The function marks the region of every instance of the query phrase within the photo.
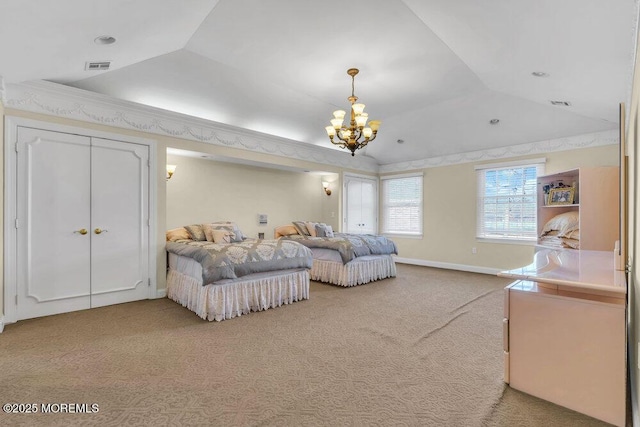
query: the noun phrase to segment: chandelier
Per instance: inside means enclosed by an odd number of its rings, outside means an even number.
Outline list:
[[[350,122],[348,127],[343,125],[344,118],[347,113],[343,110],[338,110],[333,112],[334,118],[330,120],[332,125],[325,128],[332,144],[340,146],[340,148],[346,148],[350,150],[353,157],[357,149],[364,148],[369,142],[374,140],[376,136],[381,122],[376,120],[369,121],[369,127],[365,127],[368,118],[368,114],[364,112],[365,105],[360,103],[355,103],[358,99],[354,94],[354,83],[355,77],[359,72],[357,68],[352,68],[346,71],[352,77],[352,95],[347,98],[351,103],[350,116]],[[334,137],[337,137],[338,141],[334,141]]]

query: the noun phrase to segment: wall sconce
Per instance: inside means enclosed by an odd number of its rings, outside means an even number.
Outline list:
[[[330,196],[332,192],[331,191],[329,188],[329,182],[323,181],[322,184],[324,190],[327,195]]]
[[[166,165],[166,171],[167,175],[166,176],[166,180],[172,179],[171,178],[175,172],[176,168],[176,165]]]

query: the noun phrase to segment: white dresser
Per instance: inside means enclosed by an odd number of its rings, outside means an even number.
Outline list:
[[[504,337],[505,381],[513,388],[618,426],[624,426],[626,414],[626,296],[627,290],[624,272],[615,270],[613,252],[579,250],[555,250],[545,249],[535,253],[533,264],[522,268],[501,272],[499,276],[519,279],[505,288],[504,319]]]

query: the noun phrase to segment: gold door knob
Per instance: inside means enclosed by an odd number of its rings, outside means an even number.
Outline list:
[[[82,228],[82,229],[75,231],[74,232],[74,233],[78,233],[82,235],[85,235],[89,232],[86,229]]]
[[[104,232],[105,232],[109,231],[105,229],[105,230],[98,228],[97,227],[94,231],[95,234],[100,234]]]

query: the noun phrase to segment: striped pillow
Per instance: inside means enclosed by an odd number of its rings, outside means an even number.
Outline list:
[[[192,240],[197,241],[207,241],[206,236],[204,231],[201,225],[199,224],[194,224],[192,225],[184,226],[188,233],[191,237]]]
[[[293,221],[292,223],[300,235],[305,236],[310,236],[310,234],[304,221]]]

